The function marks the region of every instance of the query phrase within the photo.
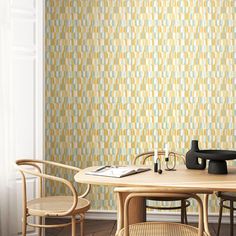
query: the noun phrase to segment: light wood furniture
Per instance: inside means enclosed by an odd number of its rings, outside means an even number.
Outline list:
[[[120,209],[125,213],[123,213],[124,217],[124,228],[118,232],[118,236],[150,236],[161,235],[170,236],[174,235],[179,236],[177,235],[186,236],[200,236],[207,235],[202,231],[204,230],[203,221],[203,206],[201,198],[195,194],[177,193],[173,191],[165,192],[161,191],[157,188],[150,187],[146,188],[145,187],[141,188],[135,187],[130,188],[125,187],[115,188],[115,192],[117,192],[118,196],[118,201],[120,201],[120,207],[122,204],[122,193],[129,193],[125,200],[124,209]],[[139,197],[149,197],[158,198],[163,196],[165,193],[165,196],[170,198],[174,197],[181,198],[193,198],[197,201],[199,210],[199,221],[198,228],[187,225],[175,223],[159,222],[151,222],[139,223],[131,225],[129,223],[129,212],[128,210],[131,199]]]
[[[220,206],[219,219],[218,223],[217,236],[219,236],[221,223],[223,207],[230,210],[230,236],[233,236],[234,234],[234,229],[233,231],[234,225],[234,212],[236,209],[234,206],[234,202],[236,202],[236,193],[230,192],[217,192],[216,196],[220,197]],[[225,205],[224,203],[228,201],[229,202],[229,206]]]
[[[25,236],[26,234],[26,226],[39,227],[39,235],[41,235],[41,228],[47,228],[64,227],[70,225],[72,226],[72,236],[76,236],[76,223],[80,222],[81,228],[80,235],[84,235],[83,225],[85,212],[87,212],[90,207],[90,202],[84,198],[90,191],[90,185],[88,185],[87,190],[81,195],[79,197],[72,183],[65,179],[51,175],[45,174],[42,171],[41,165],[45,166],[46,165],[63,168],[74,171],[79,172],[80,170],[79,168],[66,165],[49,161],[37,160],[24,159],[16,161],[17,168],[20,172],[22,176],[23,182],[23,188],[22,195],[23,193],[22,212],[22,235]],[[44,196],[43,191],[43,181],[46,179],[62,183],[68,187],[72,194],[72,196]],[[26,175],[35,176],[39,178],[39,198],[34,199],[30,201],[27,201]],[[62,217],[64,216],[71,216],[71,222],[64,224],[44,225],[42,222],[42,217]],[[39,223],[35,224],[27,222],[27,216],[39,216]],[[76,220],[76,215],[80,215],[80,219]]]
[[[236,192],[236,167],[228,167],[228,175],[212,175],[208,174],[207,170],[190,170],[183,166],[177,166],[177,170],[168,172],[165,171],[160,175],[151,171],[149,171],[121,178],[113,178],[107,177],[86,175],[86,171],[92,171],[97,170],[98,166],[94,167],[85,168],[74,176],[76,182],[117,187],[155,187],[164,192],[173,191],[180,193],[200,193],[204,194],[203,209],[204,207],[204,231],[209,235],[210,235],[208,227],[208,196],[214,192],[221,191]],[[142,197],[131,199],[129,211],[129,223],[131,224],[145,221],[145,203]],[[117,233],[124,227],[123,214],[122,210],[124,206],[124,202],[128,194],[129,193],[122,193],[121,199],[118,206]]]
[[[164,193],[164,195],[156,197],[146,197],[147,202],[148,201],[168,201],[166,202],[175,201],[179,201],[181,205],[177,206],[179,205],[173,207],[169,206],[170,207],[156,206],[146,205],[146,208],[161,210],[176,210],[180,209],[181,211],[181,223],[188,223],[187,218],[187,207],[190,206],[190,203],[185,196],[179,196],[181,195],[176,196],[173,194],[170,196],[166,197]],[[135,165],[139,164],[146,165],[149,160],[149,163],[153,163],[154,154],[153,150],[149,152],[141,153],[135,157],[132,164]],[[175,152],[169,152],[168,154],[169,162],[173,162],[176,163],[177,159],[181,159],[185,164],[185,161],[184,156]],[[162,162],[160,163],[164,163],[165,153],[165,151],[158,151],[157,154],[157,158]],[[164,168],[164,166],[161,167]]]

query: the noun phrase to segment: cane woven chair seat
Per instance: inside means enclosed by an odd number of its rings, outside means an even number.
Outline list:
[[[176,192],[170,189],[165,192],[157,188],[149,187],[120,187],[114,189],[118,193],[118,197],[119,209],[124,212],[120,215],[120,219],[124,221],[120,224],[120,228],[117,236],[203,236],[208,235],[204,232],[203,213],[203,204],[201,198],[196,194],[190,193]],[[184,224],[168,222],[146,222],[133,224],[129,225],[130,218],[129,214],[130,208],[130,203],[132,199],[142,197],[156,197],[163,196],[164,193],[168,197],[174,196],[179,197],[186,197],[195,199],[197,203],[198,207],[198,228]],[[122,201],[122,193],[128,194],[125,199],[124,204]]]
[[[29,201],[27,204],[27,208],[28,214],[36,216],[46,216],[51,214],[49,213],[61,213],[67,211],[72,205],[74,200],[72,196],[50,196],[48,197],[39,198]],[[69,215],[72,215],[82,213],[88,211],[90,207],[90,203],[87,199],[83,198],[78,198],[78,201],[76,206],[72,213]]]
[[[151,222],[144,222],[146,223],[142,223],[134,224],[129,226],[129,236],[193,236],[198,235],[198,229],[192,226],[180,224],[178,223],[171,223]],[[124,236],[124,229],[123,229],[119,232],[118,236]],[[203,236],[205,236],[208,234],[203,233]]]
[[[16,166],[22,176],[22,204],[22,236],[27,236],[27,227],[29,226],[39,228],[38,233],[39,236],[42,236],[43,231],[41,230],[44,228],[51,228],[71,226],[71,236],[76,236],[76,224],[80,222],[80,235],[83,236],[84,234],[84,223],[85,213],[89,210],[90,206],[90,202],[85,198],[88,194],[90,190],[90,185],[88,185],[84,193],[78,195],[77,191],[73,185],[73,183],[66,179],[52,173],[52,168],[61,168],[65,170],[79,172],[80,168],[59,163],[51,161],[40,160],[32,159],[22,159],[16,161]],[[53,181],[62,184],[68,190],[71,195],[69,196],[47,196],[47,192],[42,190],[46,180]],[[36,177],[39,188],[38,194],[37,198],[31,200],[27,200],[27,190],[26,175],[30,175]],[[43,217],[64,217],[68,215],[71,219],[71,222],[66,223],[50,224],[44,224]],[[40,218],[36,223],[32,223],[27,220],[29,216],[34,216]],[[76,216],[79,216],[79,219],[76,219]]]

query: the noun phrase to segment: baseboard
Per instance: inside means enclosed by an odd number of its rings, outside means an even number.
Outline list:
[[[150,221],[157,221],[176,222],[180,222],[180,214],[177,212],[173,213],[157,212],[150,212],[148,213],[147,214],[147,220]],[[87,219],[96,220],[117,220],[117,215],[116,211],[96,210],[89,210],[85,215],[86,220]],[[190,223],[194,223],[198,222],[198,214],[194,213],[188,213],[188,222]],[[216,213],[211,213],[208,218],[208,222],[211,223],[218,223],[218,214]],[[222,223],[225,224],[229,224],[230,220],[229,214],[224,214],[222,217]],[[69,217],[65,217],[63,218],[67,218]]]
[[[147,213],[147,220],[150,221],[160,221],[175,222],[179,222],[180,220],[180,215],[178,212],[174,213],[156,212],[149,212],[151,213]],[[89,210],[86,214],[86,219],[108,220],[116,220],[117,216],[116,211],[94,210]],[[193,223],[198,222],[198,214],[194,213],[188,213],[188,222]],[[218,214],[216,213],[213,213],[209,214],[209,223],[218,223]],[[222,218],[222,223],[229,223],[229,215],[225,214]]]

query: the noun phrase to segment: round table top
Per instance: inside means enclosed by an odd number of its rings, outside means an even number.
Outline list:
[[[82,183],[98,185],[103,185],[117,187],[155,187],[167,189],[171,189],[175,188],[176,190],[183,191],[187,190],[193,192],[204,193],[218,191],[229,191],[236,192],[236,167],[228,167],[228,175],[220,175],[208,174],[207,170],[190,170],[183,166],[177,166],[176,171],[165,171],[164,169],[162,174],[156,173],[152,170],[128,176],[120,178],[106,177],[103,176],[87,175],[86,172],[96,170],[99,166],[94,166],[82,170],[74,176],[75,182]]]

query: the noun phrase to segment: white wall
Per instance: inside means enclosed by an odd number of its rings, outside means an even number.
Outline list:
[[[43,78],[43,73],[44,69],[43,64],[43,22],[44,16],[43,5],[43,0],[12,0],[11,3],[11,24],[12,34],[11,47],[12,51],[11,68],[14,87],[13,89],[15,98],[15,121],[16,143],[16,158],[19,159],[23,158],[38,159],[43,159],[43,95],[44,91]],[[27,194],[29,200],[37,195],[37,182],[35,177],[27,177],[27,183],[28,189]],[[18,201],[19,205],[18,210],[18,229],[20,235],[21,233],[21,187],[22,187],[20,174],[17,178]],[[37,235],[36,229],[28,228],[28,235]]]

